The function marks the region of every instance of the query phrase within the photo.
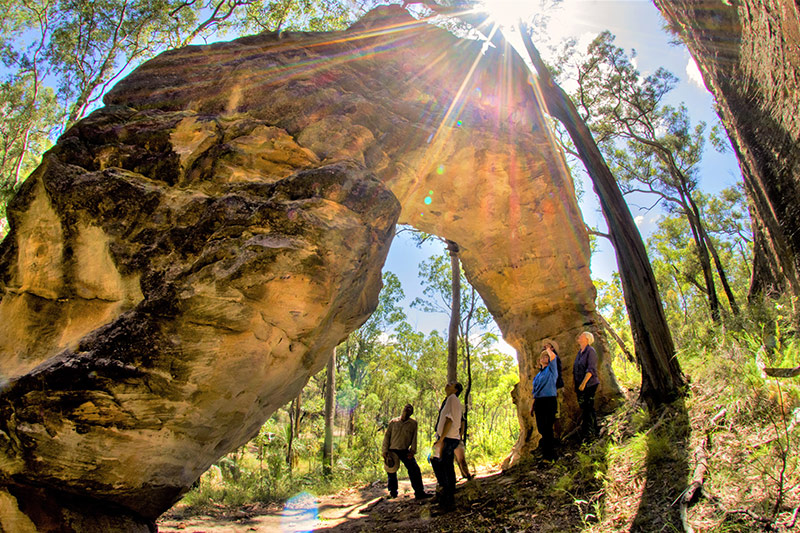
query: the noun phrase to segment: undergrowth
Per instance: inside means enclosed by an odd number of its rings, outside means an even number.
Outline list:
[[[762,373],[762,367],[796,367],[800,361],[800,345],[792,332],[782,332],[776,325],[770,333],[753,334],[741,331],[720,331],[709,328],[708,334],[695,340],[677,354],[690,384],[686,399],[651,413],[633,397],[604,421],[604,432],[608,441],[608,470],[604,487],[603,519],[592,531],[683,531],[679,513],[679,501],[700,461],[707,465],[701,499],[687,512],[689,526],[701,531],[775,531],[798,525],[797,519],[800,496],[800,391],[796,378],[769,378]]]
[[[601,437],[588,445],[565,444],[565,456],[550,465],[521,463],[516,479],[497,496],[480,489],[464,496],[476,515],[483,517],[470,530],[493,531],[508,525],[513,530],[540,530],[542,517],[558,507],[561,519],[548,530],[578,530],[598,532],[639,531],[684,531],[679,503],[700,463],[706,465],[700,497],[687,508],[687,525],[698,532],[781,531],[797,525],[800,505],[800,386],[797,378],[770,379],[763,374],[762,367],[796,367],[800,361],[800,346],[792,332],[774,326],[770,332],[727,331],[711,328],[682,348],[677,355],[689,383],[688,395],[677,402],[651,412],[637,398],[634,369],[626,367],[622,382],[627,398],[614,413],[603,418]],[[290,473],[283,457],[285,446],[281,436],[266,426],[255,442],[218,462],[204,475],[200,485],[186,496],[184,504],[199,506],[214,504],[235,505],[250,501],[282,501],[304,490],[313,494],[331,493],[339,489],[385,480],[378,454],[380,442],[362,443],[356,448],[340,448],[332,475],[324,478],[317,458],[304,461]],[[471,461],[494,462],[506,448],[498,443],[495,457],[476,446],[467,452]],[[528,504],[514,501],[515,490],[528,490],[544,495],[551,504],[543,507],[527,494]],[[421,450],[417,457],[424,472],[430,469]],[[509,509],[508,523],[499,509]],[[487,513],[493,504],[498,510],[496,514]],[[496,497],[495,503],[481,500]]]

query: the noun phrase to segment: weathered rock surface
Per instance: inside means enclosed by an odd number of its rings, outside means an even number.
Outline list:
[[[710,0],[655,0],[656,5],[687,45],[701,70],[706,86],[715,96],[719,113],[734,146],[742,171],[755,225],[756,235],[752,290],[756,293],[785,288],[800,297],[800,112],[800,4],[791,0],[745,0],[734,2]]]
[[[565,374],[570,377],[576,335],[587,328],[597,332],[588,240],[563,158],[547,134],[522,62],[514,54],[482,47],[410,18],[398,5],[377,9],[345,33],[265,35],[165,53],[141,66],[106,96],[105,106],[70,129],[28,180],[9,208],[11,231],[0,249],[0,380],[0,526],[9,530],[145,531],[215,459],[251,438],[269,414],[297,394],[311,374],[321,369],[331,348],[366,319],[376,304],[382,268],[396,220],[458,242],[467,277],[480,292],[508,340],[519,352],[521,382],[515,393],[522,429],[517,454],[535,443],[529,391],[540,340],[549,336],[561,343]],[[601,338],[601,402],[612,402],[618,391]],[[566,380],[566,412],[577,412],[570,378]]]

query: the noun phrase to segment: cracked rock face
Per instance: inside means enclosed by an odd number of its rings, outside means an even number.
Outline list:
[[[521,381],[515,392],[522,429],[517,453],[536,443],[528,392],[543,337],[559,341],[566,376],[570,376],[577,332],[595,329],[594,289],[590,281],[588,240],[563,159],[548,137],[522,62],[508,51],[488,50],[410,17],[396,5],[376,9],[345,33],[266,34],[164,53],[140,67],[105,96],[105,106],[68,130],[25,184],[9,208],[11,231],[0,247],[0,527],[13,531],[146,531],[214,460],[250,439],[273,411],[290,400],[326,361],[333,347],[365,320],[376,306],[382,268],[397,220],[457,242],[466,274],[485,300],[508,341],[518,349]],[[600,339],[602,402],[612,402],[618,391]],[[568,378],[565,412],[578,411]]]

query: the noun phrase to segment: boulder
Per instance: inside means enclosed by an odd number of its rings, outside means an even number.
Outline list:
[[[541,339],[551,337],[560,342],[566,377],[570,375],[577,333],[586,329],[598,333],[587,236],[564,159],[552,139],[520,58],[510,50],[489,49],[412,18],[398,6],[383,6],[344,32],[266,34],[166,52],[142,65],[104,97],[104,106],[65,132],[9,206],[10,231],[0,248],[0,524],[11,531],[146,531],[216,459],[252,438],[269,415],[299,392],[312,374],[322,369],[332,348],[366,320],[377,304],[382,268],[397,221],[457,242],[468,280],[477,288],[509,342],[518,349],[521,380],[516,396],[522,430],[515,454],[535,445],[529,390]],[[612,403],[618,394],[603,338],[599,335],[603,405]],[[567,379],[567,415],[577,412],[571,380]]]

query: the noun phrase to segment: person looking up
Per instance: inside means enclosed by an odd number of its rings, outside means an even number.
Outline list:
[[[597,353],[591,345],[595,341],[592,332],[584,331],[576,337],[580,348],[573,366],[573,375],[575,390],[579,406],[582,412],[581,417],[581,435],[584,440],[589,439],[597,435],[597,423],[594,402],[594,397],[599,385],[598,370],[597,371],[598,360]]]
[[[553,429],[557,407],[557,385],[558,372],[555,353],[549,345],[539,356],[539,371],[533,380],[533,401],[530,414],[535,417],[538,430],[541,436],[539,447],[544,458],[550,460],[555,460],[555,445]]]
[[[400,416],[390,421],[383,439],[382,452],[385,463],[389,466],[389,462],[398,460],[402,461],[408,471],[409,479],[414,490],[416,499],[423,499],[431,496],[425,492],[420,469],[414,457],[417,449],[417,421],[410,417],[414,411],[412,404],[406,404]],[[391,498],[397,497],[398,492],[398,481],[395,464],[392,468],[387,468],[388,482],[388,490]]]
[[[449,509],[453,507],[456,481],[454,466],[455,451],[459,444],[461,437],[460,432],[463,408],[458,397],[463,388],[461,384],[456,382],[449,382],[445,388],[446,399],[440,411],[436,429],[437,440],[434,444],[433,458],[432,463],[437,480],[441,488],[439,503],[442,508]]]

